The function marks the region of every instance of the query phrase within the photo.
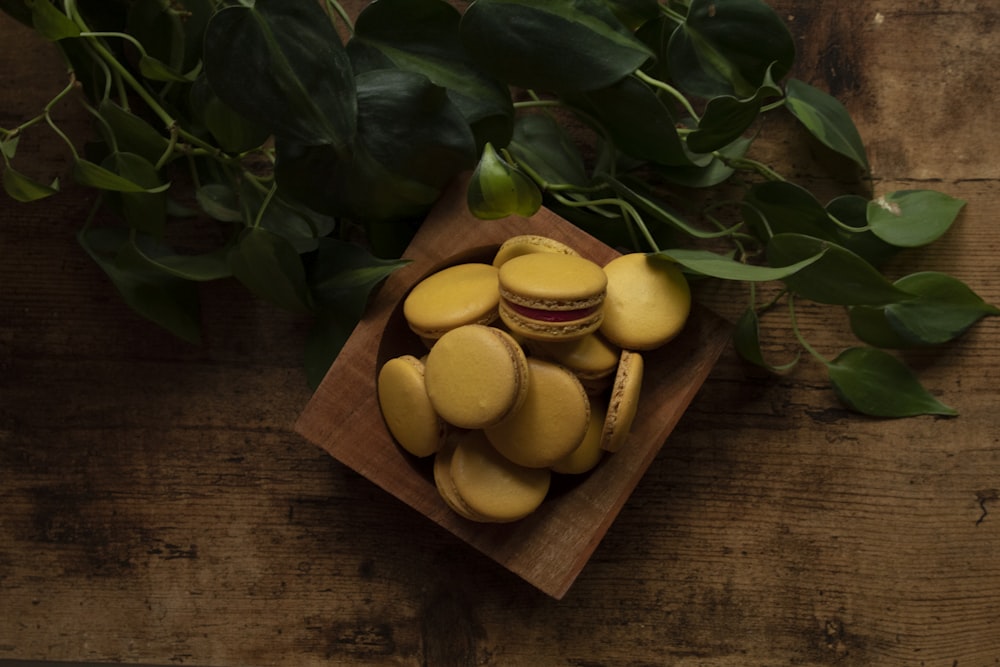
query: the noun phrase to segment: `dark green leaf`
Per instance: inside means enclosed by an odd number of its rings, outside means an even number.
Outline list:
[[[135,229],[157,236],[162,236],[166,223],[167,197],[161,186],[160,176],[154,166],[141,156],[134,153],[124,152],[115,152],[108,156],[102,164],[104,168],[129,182],[142,187],[143,191],[124,190],[115,194],[121,201],[121,212],[128,224]]]
[[[786,106],[811,134],[828,147],[852,160],[866,171],[870,169],[864,144],[848,111],[836,98],[802,81],[792,78],[786,84]]]
[[[814,255],[790,264],[777,267],[769,267],[746,264],[724,255],[705,250],[679,248],[663,250],[658,253],[676,262],[688,270],[701,275],[728,280],[734,280],[752,282],[761,282],[787,279],[819,261],[827,250],[819,249]]]
[[[305,270],[300,256],[289,242],[280,236],[261,228],[249,228],[243,232],[236,246],[228,252],[228,262],[233,275],[253,294],[278,306],[293,312],[309,312],[312,308],[312,300],[307,286]]]
[[[73,175],[75,180],[80,184],[105,190],[121,192],[130,192],[139,193],[143,192],[152,193],[165,192],[169,187],[169,183],[153,187],[148,187],[130,180],[114,171],[85,159],[79,158],[74,162]]]
[[[840,230],[841,245],[862,257],[875,267],[879,267],[898,253],[898,248],[887,243],[876,236],[868,229],[867,214],[868,199],[859,195],[848,195],[837,196],[826,204],[828,214],[845,225],[859,231]]]
[[[842,402],[853,410],[870,416],[896,418],[930,414],[950,416],[957,415],[956,411],[940,402],[923,387],[910,369],[892,355],[874,348],[850,348],[841,353],[834,361],[828,364],[828,372],[835,391]]]
[[[772,365],[765,359],[760,342],[760,327],[759,316],[755,310],[747,308],[736,323],[733,334],[734,347],[737,352],[744,360],[775,373],[785,372],[795,366],[798,362],[800,354],[790,361],[780,365]]]
[[[950,227],[965,204],[964,201],[933,190],[904,190],[889,193],[879,197],[869,203],[867,209],[867,218],[873,233],[884,241],[898,247],[915,247],[929,244],[945,233]]]
[[[350,142],[356,130],[356,101],[350,61],[330,20],[317,3],[307,1],[258,0],[223,8],[211,18],[205,33],[204,68],[211,86],[220,99],[239,113],[279,134],[307,144],[329,144],[339,150]]]
[[[790,70],[795,58],[795,45],[787,26],[769,6],[760,0],[692,0],[685,23],[672,34],[668,47],[668,58],[672,79],[685,90],[694,95],[709,98],[721,95],[732,95],[743,98],[752,96],[765,82],[769,67],[775,80],[781,80]]]
[[[168,140],[145,120],[108,99],[104,99],[99,105],[98,112],[115,136],[108,140],[109,145],[117,146],[119,150],[137,154],[152,164],[156,164],[168,148]]]
[[[808,191],[802,187],[786,181],[766,181],[755,185],[749,189],[744,197],[743,217],[749,228],[757,238],[763,241],[776,234],[793,233],[802,234],[835,242],[840,242],[840,233],[835,223],[830,219],[824,206]]]
[[[515,123],[513,136],[508,149],[520,165],[525,166],[544,182],[549,185],[572,185],[585,188],[588,181],[582,156],[572,139],[563,126],[550,115],[542,113],[521,114]]]
[[[127,229],[99,228],[82,231],[78,234],[78,240],[91,257],[106,273],[125,301],[135,312],[166,329],[183,340],[195,343],[200,341],[200,305],[195,283],[158,270],[134,251],[136,247],[129,242]]]
[[[648,160],[665,166],[689,166],[693,163],[678,134],[676,119],[673,112],[649,85],[634,76],[626,76],[609,86],[582,94],[567,96],[570,102],[582,108],[590,115],[597,118],[610,135],[616,147],[631,157],[640,160]]]
[[[467,8],[461,22],[461,36],[464,47],[481,68],[506,83],[522,87],[561,92],[594,90],[606,87],[639,68],[653,54],[615,16],[600,0],[478,0]]]
[[[232,276],[227,261],[228,248],[224,247],[213,251],[199,254],[183,255],[177,253],[159,239],[145,234],[138,233],[131,236],[122,246],[121,253],[129,252],[131,259],[131,263],[137,267],[143,262],[154,272],[170,275],[186,281],[206,282]]]
[[[709,101],[696,130],[687,137],[687,145],[690,150],[699,153],[708,153],[725,147],[740,137],[756,120],[765,101],[772,97],[781,97],[781,89],[774,84],[769,70],[762,84],[753,96],[742,98],[727,95],[714,97]]]
[[[475,66],[462,48],[459,37],[460,14],[455,8],[442,0],[380,0],[369,4],[357,18],[354,35],[346,46],[356,73],[389,67],[394,67],[423,74],[433,83],[446,89],[452,102],[473,128],[480,147],[489,141],[498,146],[506,145],[510,138],[514,114],[511,96],[507,87]]]
[[[807,267],[784,279],[785,284],[792,290],[803,297],[822,303],[841,305],[883,305],[911,299],[913,295],[893,285],[877,270],[857,255],[842,247],[817,238],[799,234],[784,233],[773,236],[767,244],[767,262],[773,266],[787,266],[822,253],[822,257]]]
[[[57,41],[78,36],[81,32],[78,26],[65,14],[60,11],[48,0],[24,0],[24,4],[31,9],[32,23],[35,30],[44,37],[52,41]]]
[[[276,172],[280,190],[287,199],[297,201],[316,211],[335,216],[344,216],[367,222],[397,219],[423,214],[458,173],[474,168],[476,161],[475,140],[467,123],[451,102],[443,89],[430,83],[425,76],[402,70],[380,70],[358,75],[359,135],[348,156],[340,155],[325,147],[311,147],[278,140]]]
[[[14,200],[25,203],[39,200],[51,196],[59,191],[58,178],[49,185],[42,184],[8,166],[3,169],[2,182],[4,190]]]
[[[722,184],[735,173],[735,169],[727,164],[726,159],[736,159],[743,158],[748,151],[753,141],[750,137],[741,137],[717,151],[721,157],[714,156],[708,164],[703,166],[696,165],[687,167],[657,167],[656,172],[668,182],[679,186],[695,188],[709,188]]]
[[[203,211],[214,219],[225,222],[235,222],[244,221],[244,215],[238,193],[234,189],[227,185],[219,183],[208,183],[196,189],[195,194],[196,200]]]
[[[937,272],[921,272],[908,275],[896,281],[896,286],[915,295],[914,299],[877,308],[871,307],[858,307],[850,309],[851,328],[860,339],[873,345],[900,349],[913,346],[941,344],[956,339],[983,317],[1000,315],[1000,309],[987,303],[959,279]]]
[[[191,86],[189,96],[192,112],[212,135],[225,152],[240,153],[254,149],[262,145],[269,136],[269,130],[263,125],[250,120],[235,111],[220,99],[211,88],[206,76],[200,76]]]

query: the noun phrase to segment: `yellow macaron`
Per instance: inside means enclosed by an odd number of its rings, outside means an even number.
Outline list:
[[[537,356],[565,366],[577,376],[589,394],[597,394],[607,389],[618,366],[621,350],[598,333],[593,333],[570,341],[529,341],[527,345],[530,351]]]
[[[605,422],[606,406],[592,399],[591,406],[591,414],[587,431],[581,444],[574,450],[551,466],[551,471],[562,474],[579,475],[590,471],[600,462],[605,451],[602,447],[602,435]]]
[[[581,383],[571,371],[559,365],[529,356],[528,361],[528,385],[527,394],[521,407],[504,420],[484,430],[487,438],[502,455],[519,465],[538,468],[550,466],[576,449],[582,442],[588,428],[590,413],[590,401]]]
[[[599,330],[609,341],[623,348],[635,350],[650,350],[666,343],[681,331],[688,318],[691,308],[691,291],[685,276],[674,262],[662,257],[640,253],[630,253],[615,258],[603,267],[607,278],[607,291],[603,308],[604,317]]]
[[[522,255],[536,253],[554,253],[570,255],[578,255],[577,251],[566,244],[554,239],[538,235],[525,234],[512,237],[506,240],[498,249],[491,264],[499,269],[506,261]]]
[[[601,448],[609,452],[617,452],[625,442],[630,432],[638,410],[644,371],[644,360],[640,353],[623,349],[607,408],[601,436]]]
[[[425,386],[425,367],[421,360],[411,355],[405,355],[388,360],[380,369],[377,379],[377,395],[382,414],[388,429],[394,438],[403,449],[418,457],[430,456],[439,450],[445,438],[446,425],[431,405]]]
[[[580,256],[552,253],[530,253],[515,257],[503,263],[498,272],[500,298],[499,309],[500,318],[509,329],[529,339],[548,340],[567,340],[582,337],[596,330],[601,325],[607,278],[600,266]]]
[[[473,324],[452,329],[440,337],[427,355],[424,377],[427,394],[433,408],[445,421],[460,428],[471,429],[488,427],[503,421],[519,409],[528,394],[528,364],[523,350],[509,334],[495,327]]]
[[[403,314],[410,328],[422,339],[431,344],[444,333],[460,326],[470,324],[489,324],[496,320],[499,298],[497,269],[490,264],[471,262],[453,265],[431,274],[416,284],[404,299]]]

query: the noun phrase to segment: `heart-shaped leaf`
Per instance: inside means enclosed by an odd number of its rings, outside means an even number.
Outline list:
[[[167,138],[159,132],[144,119],[120,106],[109,99],[105,99],[98,105],[98,113],[110,129],[114,136],[107,139],[107,143],[112,146],[116,146],[119,150],[137,154],[152,164],[156,164],[168,148]]]
[[[91,228],[78,233],[78,241],[96,263],[104,270],[127,304],[137,313],[171,332],[178,337],[189,342],[196,343],[200,342],[200,302],[195,283],[160,270],[153,266],[142,256],[135,251],[135,246],[128,240],[128,230],[120,228]]]
[[[469,182],[467,193],[467,203],[469,211],[478,218],[486,220],[494,220],[513,215],[529,217],[539,210],[542,203],[542,195],[536,184],[527,175],[499,156],[491,144],[487,144]]]
[[[578,148],[565,128],[550,115],[543,113],[520,114],[515,123],[514,130],[508,149],[518,163],[528,168],[548,185],[570,185],[586,187],[588,180],[583,159]]]
[[[839,100],[815,87],[800,80],[792,78],[786,84],[786,105],[789,110],[813,136],[829,148],[851,159],[868,173],[870,169],[864,144],[848,111]]]
[[[19,202],[26,203],[43,199],[57,193],[59,189],[58,178],[48,185],[39,182],[19,172],[9,165],[3,169],[2,180],[3,189],[10,197]]]
[[[514,114],[511,96],[508,88],[476,66],[463,49],[459,37],[460,14],[454,7],[440,0],[380,0],[370,3],[358,16],[353,36],[346,46],[356,73],[389,67],[394,67],[423,74],[433,83],[445,89],[453,103],[473,128],[480,146],[488,142],[501,146],[506,145],[510,138]]]
[[[234,110],[220,99],[211,88],[206,77],[202,75],[190,86],[189,99],[193,114],[212,135],[223,150],[232,153],[239,153],[257,148],[266,141],[269,135],[269,129],[261,124],[250,120]]]
[[[901,278],[894,283],[898,287],[916,296],[912,299],[880,308],[870,307],[855,307],[850,310],[851,330],[862,340],[874,346],[901,349],[914,346],[940,344],[956,339],[983,317],[1000,315],[1000,309],[987,303],[961,280],[939,272],[919,272]]]
[[[884,241],[898,247],[915,247],[925,245],[932,242],[944,234],[951,226],[966,202],[937,191],[929,190],[903,190],[889,193],[876,198],[867,205],[867,219],[873,233]]]
[[[842,247],[815,237],[799,234],[784,233],[773,236],[767,244],[767,262],[773,266],[788,266],[822,253],[817,261],[784,279],[785,284],[797,294],[817,302],[838,305],[882,305],[899,302],[913,298],[912,294],[895,286],[877,270],[857,255]]]
[[[726,95],[714,97],[708,103],[698,125],[698,129],[690,134],[686,139],[688,148],[695,153],[709,153],[728,145],[742,135],[756,120],[765,101],[771,98],[781,96],[782,90],[772,81],[770,70],[766,73],[764,82],[752,96],[744,98]]]
[[[765,82],[769,67],[774,80],[780,80],[789,72],[795,57],[795,45],[787,26],[769,6],[760,0],[691,0],[685,21],[671,36],[668,48],[668,61],[672,79],[683,89],[694,95],[709,98],[721,95],[731,95],[742,98],[751,97]]]
[[[477,0],[465,10],[460,27],[463,46],[480,68],[510,85],[559,92],[589,91],[606,87],[637,69],[654,54],[626,28],[605,4],[597,0]]]
[[[211,17],[204,39],[204,66],[210,85],[220,99],[239,113],[278,134],[309,145],[325,144],[340,148],[348,144],[356,131],[356,103],[354,81],[349,60],[334,26],[317,3],[300,0],[255,0],[225,7]]]
[[[956,411],[940,402],[922,386],[912,371],[894,356],[879,349],[858,347],[845,350],[827,366],[830,379],[837,395],[844,404],[855,411],[872,416],[897,418],[921,415],[934,415],[955,416]]]
[[[228,263],[233,275],[255,295],[278,306],[293,312],[310,312],[313,304],[307,285],[305,269],[299,254],[287,240],[267,230],[257,227],[245,229],[235,247],[228,252]]]

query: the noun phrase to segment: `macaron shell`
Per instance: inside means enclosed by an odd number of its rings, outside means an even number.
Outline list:
[[[502,297],[531,308],[546,308],[556,310],[571,310],[599,304],[604,297],[607,279],[601,267],[587,259],[579,256],[553,253],[531,253],[514,258],[504,263],[498,271],[499,288]]]
[[[456,487],[451,472],[451,466],[456,446],[454,439],[449,439],[439,452],[435,456],[433,464],[433,474],[435,485],[441,498],[450,509],[464,518],[479,522],[487,522],[488,518],[475,513],[463,500]]]
[[[440,449],[447,427],[431,404],[425,388],[424,375],[424,364],[414,356],[404,355],[389,360],[381,367],[377,380],[377,391],[380,408],[388,429],[399,445],[408,452],[418,457],[430,456]]]
[[[601,438],[601,448],[609,452],[616,452],[621,448],[628,436],[637,413],[644,371],[644,360],[640,353],[623,349],[610,397]]]
[[[538,235],[519,235],[507,239],[498,249],[491,264],[498,268],[509,260],[522,255],[534,253],[556,253],[570,255],[578,255],[577,251],[571,247],[557,240]]]
[[[468,324],[489,324],[496,320],[499,298],[497,269],[489,264],[472,262],[453,265],[429,275],[414,286],[404,300],[403,313],[408,325],[418,336],[428,339],[436,339],[451,329]]]
[[[469,431],[458,441],[450,463],[451,478],[461,500],[469,509],[471,515],[483,517],[488,521],[505,523],[518,520],[528,515],[541,505],[549,489],[552,473],[546,468],[529,468],[515,464],[496,451],[486,439],[481,431]]]
[[[603,308],[604,315],[600,330],[607,339],[620,347],[636,350],[650,350],[666,343],[681,331],[688,318],[691,308],[691,293],[687,280],[676,264],[665,258],[638,253],[630,253],[611,260],[604,268],[608,283]]]
[[[588,393],[593,394],[602,391],[608,387],[618,366],[621,350],[597,333],[592,333],[570,341],[554,339],[530,341],[527,346],[533,354],[564,366],[573,372],[581,381]]]
[[[528,393],[528,367],[524,351],[509,334],[497,328],[480,325],[466,325],[447,332],[438,340],[428,354],[425,366],[425,386],[431,404],[436,412],[447,422],[457,427],[469,429],[481,428],[497,424],[519,409]]]
[[[543,360],[528,357],[528,390],[523,405],[508,418],[497,425],[484,430],[488,440],[503,456],[520,465],[534,468],[547,467],[574,451],[582,442],[588,427],[590,415],[590,401],[579,380],[566,368]]]
[[[591,406],[591,414],[587,432],[581,444],[572,452],[552,465],[551,471],[562,474],[582,474],[590,471],[600,462],[605,450],[602,449],[602,438],[606,412],[606,407],[602,404],[592,401]]]

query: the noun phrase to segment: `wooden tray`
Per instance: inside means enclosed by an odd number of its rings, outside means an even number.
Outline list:
[[[374,295],[364,316],[295,424],[296,431],[343,463],[550,596],[559,599],[565,595],[700,387],[729,339],[730,325],[707,310],[696,307],[683,332],[666,346],[643,355],[646,366],[640,406],[630,436],[620,451],[606,457],[596,469],[567,487],[555,489],[539,510],[527,518],[513,524],[482,524],[463,519],[450,510],[439,497],[428,467],[399,448],[385,427],[378,405],[375,384],[378,367],[387,359],[406,352],[420,354],[426,350],[406,326],[401,314],[401,301],[411,287],[425,275],[458,261],[489,260],[498,245],[511,236],[527,233],[540,234],[563,241],[602,266],[619,253],[544,208],[530,218],[515,216],[495,221],[476,220],[466,209],[464,182],[460,181],[444,196],[420,228],[404,256],[413,262],[393,273]]]

